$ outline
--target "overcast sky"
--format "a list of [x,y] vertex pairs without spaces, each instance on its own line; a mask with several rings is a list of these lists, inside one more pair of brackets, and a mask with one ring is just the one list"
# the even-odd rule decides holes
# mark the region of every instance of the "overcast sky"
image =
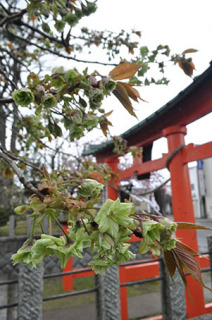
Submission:
[[[201,1],[195,0],[180,0],[176,1],[166,0],[129,0],[98,0],[98,9],[96,13],[83,21],[82,24],[86,24],[89,28],[100,30],[111,30],[118,31],[121,29],[128,31],[134,29],[142,31],[141,45],[147,45],[150,49],[154,49],[158,44],[168,44],[172,52],[180,53],[189,48],[194,48],[199,51],[191,55],[196,67],[195,76],[200,74],[209,67],[209,64],[212,59],[212,21],[211,17],[212,7],[212,0],[205,0]],[[190,78],[184,74],[180,68],[176,67],[171,67],[168,73],[168,77],[172,80],[169,86],[153,86],[140,88],[140,96],[149,102],[145,103],[134,104],[139,120],[140,121],[164,105],[192,82]],[[109,109],[115,109],[111,118],[114,125],[112,129],[112,134],[120,134],[139,122],[124,111],[119,102],[109,98],[105,103]],[[186,138],[186,142],[200,144],[211,140],[212,132],[211,126],[212,120],[212,114],[188,126],[188,134]],[[155,149],[155,157],[159,156],[162,152],[166,152],[166,144],[157,143]]]

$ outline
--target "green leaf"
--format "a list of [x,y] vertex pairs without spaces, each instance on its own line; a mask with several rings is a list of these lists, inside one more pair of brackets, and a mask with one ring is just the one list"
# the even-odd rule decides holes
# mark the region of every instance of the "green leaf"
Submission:
[[143,240],[140,242],[139,249],[139,253],[142,255],[148,252],[149,251],[149,247],[145,240]]
[[140,49],[140,53],[143,58],[147,56],[149,52],[149,50],[147,46],[142,46]]
[[44,22],[42,22],[42,28],[44,32],[49,33],[50,33],[51,29],[50,30],[49,24],[48,24]]
[[33,210],[40,211],[44,210],[47,206],[47,204],[43,202],[34,200],[35,201],[32,201],[30,202],[30,206]]
[[21,205],[23,206],[19,206],[14,209],[14,211],[15,213],[20,215],[25,213],[30,207],[31,206],[25,205]]
[[107,222],[108,227],[107,231],[113,238],[117,238],[119,229],[119,225],[113,220],[109,218],[108,217]]
[[60,126],[55,122],[54,125],[54,133],[57,135],[55,136],[62,137],[63,135],[62,130]]
[[38,106],[35,111],[36,116],[37,115],[40,115],[42,111],[42,106]]

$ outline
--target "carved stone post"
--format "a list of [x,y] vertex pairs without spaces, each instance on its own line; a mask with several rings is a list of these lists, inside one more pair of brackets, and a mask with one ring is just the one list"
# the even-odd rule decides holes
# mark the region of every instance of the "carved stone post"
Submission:
[[9,237],[14,237],[15,233],[15,215],[10,215],[9,218]]
[[175,273],[174,278],[174,284],[168,273],[168,271],[165,265],[164,260],[161,260],[160,265],[160,273],[163,278],[162,282],[162,286],[161,290],[162,294],[162,310],[163,320],[186,320],[187,318],[186,308],[185,295],[185,291],[183,283],[177,270]]
[[42,308],[43,286],[43,263],[40,267],[32,268],[27,267],[23,262],[20,266],[19,275],[18,298],[18,320],[42,320]]
[[97,300],[96,306],[97,304],[97,320],[120,320],[121,318],[120,303],[120,295],[119,272],[119,267],[114,265],[108,268],[106,275],[101,274],[96,276],[97,297],[96,302]]

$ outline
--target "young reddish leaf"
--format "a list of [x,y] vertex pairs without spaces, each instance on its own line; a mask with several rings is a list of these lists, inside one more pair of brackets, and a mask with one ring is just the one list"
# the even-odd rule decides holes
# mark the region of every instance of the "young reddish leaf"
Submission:
[[139,99],[143,101],[146,102],[145,100],[141,98],[139,92],[133,87],[132,86],[134,85],[126,83],[122,83],[122,84],[125,88],[127,92],[129,97],[135,101],[138,102],[138,98]]
[[96,171],[92,171],[94,172],[89,172],[87,176],[87,178],[93,179],[98,181],[99,182],[103,184],[105,184],[107,183],[103,180],[104,176],[100,173]]
[[13,43],[11,41],[8,45],[11,51],[13,48]]
[[3,175],[4,177],[12,179],[14,177],[14,173],[12,169],[10,167],[6,167],[3,171]]
[[110,116],[113,112],[113,110],[111,110],[111,111],[103,115],[106,117]]
[[136,117],[136,114],[134,112],[133,107],[130,100],[128,96],[128,94],[125,88],[121,82],[117,82],[117,84],[115,90],[114,89],[113,93],[118,99],[130,114]]
[[112,126],[112,123],[105,118],[104,120],[100,122],[100,127],[102,131],[105,136],[106,137],[107,137],[107,133],[109,129],[108,130],[108,126]]
[[186,271],[190,272],[192,276],[196,279],[198,283],[202,285],[203,287],[208,289],[208,290],[212,291],[211,289],[206,286],[203,282],[200,268],[197,262],[193,256],[194,255],[190,253],[190,249],[192,248],[187,249],[187,246],[183,245],[179,242],[176,243],[176,248],[174,249],[173,250],[175,254],[178,258],[180,261],[182,266]]
[[38,191],[48,190],[50,186],[48,182],[46,181],[44,181],[40,183],[38,187]]
[[191,77],[193,75],[193,71],[195,68],[194,63],[193,65],[192,61],[189,61],[185,59],[181,59],[178,63],[181,69],[183,70],[185,74]]
[[187,251],[192,255],[195,256],[199,256],[199,253],[194,250],[190,247],[178,240],[177,241],[177,246],[182,248]]
[[35,15],[32,15],[30,19],[32,22],[33,24],[34,22],[37,18]]
[[46,179],[49,180],[51,179],[49,173],[47,171],[46,167],[43,165],[42,164],[43,173]]
[[108,127],[104,124],[106,123],[100,123],[100,127],[105,137],[107,137],[107,131]]
[[176,251],[175,250],[177,249],[172,249],[171,251],[172,251],[174,259],[175,259],[177,269],[178,269],[180,276],[188,293],[191,300],[192,300],[188,287],[187,283],[183,269],[183,266],[181,261],[176,253]]
[[185,50],[181,53],[183,54],[190,53],[194,53],[198,51],[199,50],[193,49],[188,49],[186,50]]
[[181,222],[177,222],[177,229],[181,229],[188,230],[197,229],[212,230],[212,228],[207,227],[199,225],[193,224],[194,223]]
[[122,63],[113,69],[109,74],[113,79],[114,80],[118,80],[127,79],[133,77],[140,67],[140,65],[132,63]]
[[167,268],[168,268],[168,271],[171,277],[172,279],[173,277],[173,276],[176,270],[176,264],[175,259],[173,255],[172,251],[166,250],[164,252],[164,256]]

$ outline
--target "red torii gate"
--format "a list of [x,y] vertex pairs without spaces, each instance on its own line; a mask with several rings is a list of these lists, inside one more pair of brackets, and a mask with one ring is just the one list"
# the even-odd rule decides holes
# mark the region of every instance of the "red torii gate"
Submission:
[[[113,145],[111,142],[99,145],[92,145],[83,155],[91,154],[95,156],[98,162],[106,162],[114,171],[119,173],[119,180],[131,178],[136,170],[139,175],[166,168],[167,161],[176,150],[180,150],[174,156],[170,162],[169,168],[171,177],[172,197],[173,212],[175,221],[195,222],[188,168],[188,162],[195,161],[206,158],[212,157],[212,141],[202,145],[194,146],[193,144],[185,145],[184,137],[187,132],[186,126],[198,119],[208,114],[212,111],[212,63],[210,67],[189,86],[164,106],[150,116],[121,135],[128,142],[128,146],[133,146],[144,147],[149,145],[159,138],[166,137],[168,144],[168,154],[164,154],[160,159],[144,162],[140,159],[135,159],[132,167],[121,172],[118,168],[118,158],[113,152]],[[187,279],[190,292],[193,299],[192,304],[186,291],[187,314],[189,318],[209,313],[212,313],[212,304],[205,305],[203,289],[190,275]],[[177,230],[177,237],[198,252],[197,234],[195,230]],[[108,198],[115,200],[118,196],[117,190],[108,185]],[[207,263],[201,257],[197,259],[201,267],[206,267]],[[115,183],[116,188],[119,183],[118,178]],[[121,314],[126,314],[126,311]],[[212,132],[207,134],[211,135]]]

